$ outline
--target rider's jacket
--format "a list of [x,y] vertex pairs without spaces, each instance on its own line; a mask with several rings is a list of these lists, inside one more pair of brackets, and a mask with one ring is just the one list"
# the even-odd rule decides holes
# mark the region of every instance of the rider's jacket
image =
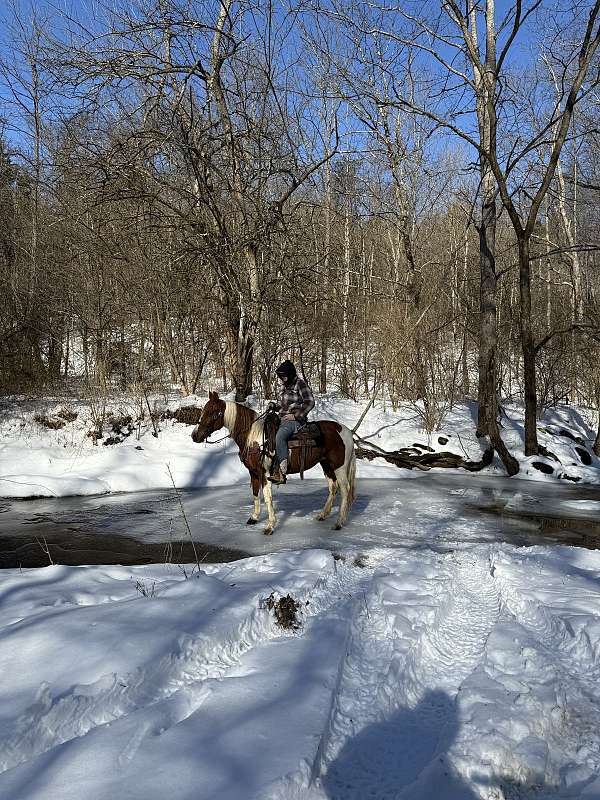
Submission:
[[301,377],[297,376],[290,386],[283,386],[279,398],[280,411],[279,409],[280,418],[288,414],[294,414],[295,420],[304,425],[307,421],[307,415],[313,408],[315,404],[314,398],[311,389]]

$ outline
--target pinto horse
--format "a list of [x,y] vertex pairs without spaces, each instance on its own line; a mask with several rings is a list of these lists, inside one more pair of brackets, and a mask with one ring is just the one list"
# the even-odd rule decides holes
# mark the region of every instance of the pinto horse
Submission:
[[[202,443],[213,433],[225,427],[238,446],[240,459],[249,472],[254,500],[254,511],[247,524],[256,524],[260,517],[260,490],[262,490],[268,514],[268,523],[263,532],[267,535],[273,534],[277,521],[273,504],[271,484],[267,478],[272,459],[265,446],[265,428],[264,419],[251,409],[241,404],[220,399],[216,392],[210,392],[200,420],[192,434],[193,442]],[[332,421],[320,421],[318,425],[321,433],[320,440],[300,454],[300,448],[291,448],[288,460],[288,476],[320,464],[327,479],[329,491],[325,505],[317,516],[317,520],[323,520],[330,514],[338,488],[341,496],[340,508],[333,529],[339,530],[345,522],[355,496],[355,483],[356,461],[352,432],[348,428]]]

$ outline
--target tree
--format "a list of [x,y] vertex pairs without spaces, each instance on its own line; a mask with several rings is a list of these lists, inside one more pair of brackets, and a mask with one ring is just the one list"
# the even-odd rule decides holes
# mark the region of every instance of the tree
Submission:
[[227,321],[231,367],[238,400],[252,392],[253,363],[260,340],[261,319],[279,266],[273,254],[274,241],[285,231],[285,220],[295,194],[335,152],[335,141],[324,148],[315,122],[304,101],[289,93],[292,75],[302,81],[301,71],[294,75],[293,57],[287,64],[281,55],[290,36],[290,22],[283,14],[274,25],[275,11],[269,6],[258,12],[245,2],[223,1],[214,14],[205,4],[164,0],[154,8],[143,4],[131,11],[115,12],[100,41],[93,31],[80,31],[76,46],[55,41],[55,69],[89,101],[92,97],[97,108],[108,101],[111,116],[118,112],[129,152],[135,143],[136,154],[119,165],[116,151],[107,152],[104,160],[108,171],[123,173],[171,216],[187,229],[187,245],[195,251],[199,266],[206,267]]
[[[535,359],[536,349],[532,324],[530,244],[542,203],[551,183],[576,105],[597,81],[593,74],[585,87],[599,43],[598,1],[555,16],[555,23],[560,26],[561,68],[561,95],[549,110],[546,123],[526,137],[515,127],[531,100],[507,67],[517,39],[530,17],[543,11],[543,0],[535,0],[527,7],[519,0],[509,8],[498,25],[494,0],[489,0],[482,6],[469,1],[464,9],[453,0],[441,5],[436,16],[416,17],[408,7],[369,9],[357,18],[342,14],[345,22],[361,35],[361,53],[365,38],[386,42],[397,48],[393,56],[380,46],[378,52],[384,53],[391,87],[384,98],[364,81],[360,88],[381,104],[407,108],[425,117],[469,144],[478,156],[480,175],[481,216],[479,221],[481,286],[480,359],[479,393],[483,408],[479,428],[491,432],[509,472],[516,472],[517,464],[504,449],[495,426],[495,376],[497,272],[495,262],[496,196],[500,198],[513,226],[518,250],[520,303],[520,331],[523,360],[525,414],[525,454],[537,453]],[[536,162],[537,185],[532,186],[531,154],[550,142],[541,170]],[[423,67],[422,95],[416,97],[411,85],[419,62],[408,55],[416,53]],[[473,105],[465,109],[465,93],[471,96]],[[499,114],[509,105],[517,112]],[[473,112],[477,127],[472,126],[469,111]],[[485,42],[483,53],[480,41],[483,31]],[[587,10],[587,23],[580,25]],[[411,82],[405,77],[410,68]]]

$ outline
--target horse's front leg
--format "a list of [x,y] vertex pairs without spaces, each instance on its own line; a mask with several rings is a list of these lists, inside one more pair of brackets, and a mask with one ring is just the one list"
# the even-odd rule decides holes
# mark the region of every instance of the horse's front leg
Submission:
[[251,525],[255,524],[259,521],[261,508],[260,497],[260,479],[258,474],[251,472],[251,484],[254,501],[254,509],[253,513],[248,520],[246,524]]
[[277,521],[273,503],[272,492],[272,484],[267,480],[266,473],[262,474],[262,483],[263,493],[268,515],[268,523],[263,532],[266,535],[271,535],[275,528]]

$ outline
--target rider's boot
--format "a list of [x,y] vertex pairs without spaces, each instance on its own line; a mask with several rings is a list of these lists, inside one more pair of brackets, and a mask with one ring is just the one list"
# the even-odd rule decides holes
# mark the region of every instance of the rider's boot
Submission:
[[270,481],[276,484],[286,484],[286,476],[288,463],[287,460],[282,460],[276,467],[272,475],[268,477]]

